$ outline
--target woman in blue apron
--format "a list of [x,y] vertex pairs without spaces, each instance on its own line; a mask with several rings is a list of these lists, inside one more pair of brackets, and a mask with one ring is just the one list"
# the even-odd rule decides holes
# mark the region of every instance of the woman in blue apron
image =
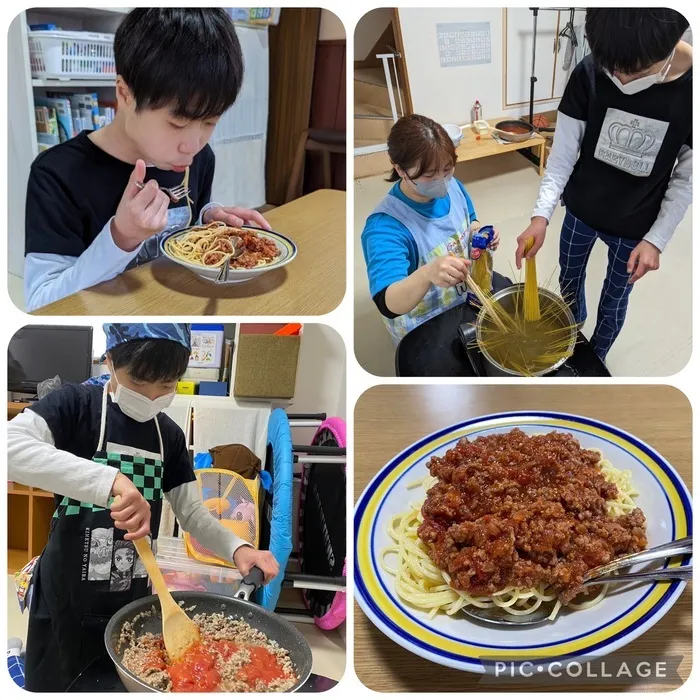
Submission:
[[[453,177],[457,158],[454,144],[442,126],[429,118],[416,114],[400,118],[393,127],[388,138],[388,155],[394,168],[389,179],[394,185],[368,219],[362,234],[362,242],[371,293],[395,344],[418,325],[466,300],[467,290],[465,280],[469,270],[469,235],[480,227],[472,201],[461,182]],[[497,232],[490,247],[493,251],[499,244]]]
[[[279,570],[271,554],[254,550],[215,520],[201,504],[182,431],[162,410],[171,403],[176,384],[189,362],[190,332],[186,324],[105,324],[111,379],[103,385],[67,385],[51,393],[11,422],[8,427],[8,467],[10,480],[55,492],[56,507],[47,544],[33,572],[26,660],[26,690],[38,692],[64,691],[80,673],[105,652],[103,636],[108,619],[127,603],[149,594],[147,574],[135,550],[132,539],[150,533],[152,542],[157,541],[163,496],[167,498],[181,526],[221,556],[233,561],[244,574],[255,564],[264,570],[269,581]],[[118,506],[112,503],[116,495],[121,496]]]

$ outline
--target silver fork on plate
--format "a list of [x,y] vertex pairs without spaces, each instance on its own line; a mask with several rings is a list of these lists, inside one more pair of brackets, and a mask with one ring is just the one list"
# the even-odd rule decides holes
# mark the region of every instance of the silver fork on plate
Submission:
[[[160,187],[158,188],[169,197],[172,203],[176,203],[187,196],[191,190],[183,185],[170,188]],[[144,182],[137,181],[135,184],[139,190],[143,190],[145,186]]]
[[226,284],[229,280],[230,261],[239,257],[244,252],[245,248],[240,237],[235,236],[230,239],[234,248],[234,252],[226,257],[223,265],[222,265],[215,281],[218,284]]
[[[617,576],[611,575],[617,570],[638,564],[685,555],[692,554],[692,537],[686,537],[636,553],[622,556],[605,565],[589,570],[584,578],[583,586],[607,583],[644,583],[654,581],[692,580],[692,565],[626,573]],[[505,609],[500,607],[480,609],[470,605],[460,610],[466,615],[492,624],[510,626],[523,626],[549,622],[548,618],[554,607],[556,600],[544,603],[532,613],[519,616],[510,615]]]

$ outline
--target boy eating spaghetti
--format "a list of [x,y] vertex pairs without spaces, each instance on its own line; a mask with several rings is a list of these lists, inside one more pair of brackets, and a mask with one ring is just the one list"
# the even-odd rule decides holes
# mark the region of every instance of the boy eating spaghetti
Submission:
[[[215,165],[213,151],[207,144],[221,115],[235,102],[242,84],[244,71],[242,51],[232,21],[223,9],[139,8],[131,11],[118,28],[114,41],[117,111],[113,123],[94,132],[85,132],[42,153],[32,165],[27,192],[24,288],[27,312],[107,280],[127,269],[158,257],[163,235],[199,223],[220,221],[236,227],[248,223],[270,229],[265,219],[257,211],[210,202]],[[189,195],[174,202],[160,188],[188,187]]]

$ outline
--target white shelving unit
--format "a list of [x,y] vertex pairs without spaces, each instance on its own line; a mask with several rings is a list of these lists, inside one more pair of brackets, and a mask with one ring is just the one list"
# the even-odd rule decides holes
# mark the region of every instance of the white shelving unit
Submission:
[[121,20],[130,8],[87,7],[83,8],[51,8],[31,9],[21,13],[13,20],[8,33],[8,62],[12,67],[8,76],[8,129],[9,135],[8,166],[8,269],[10,274],[22,277],[24,262],[26,184],[28,179],[31,164],[38,154],[36,130],[34,116],[34,98],[48,90],[70,91],[91,88],[106,96],[114,86],[114,81],[97,80],[32,80],[29,59],[28,36],[28,24],[53,23],[63,29],[69,30],[114,33]]

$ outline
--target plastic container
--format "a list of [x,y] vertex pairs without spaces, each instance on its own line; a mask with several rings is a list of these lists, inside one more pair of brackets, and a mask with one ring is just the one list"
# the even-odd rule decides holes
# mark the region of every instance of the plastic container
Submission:
[[187,553],[185,543],[182,538],[170,537],[160,537],[157,542],[157,550],[156,559],[170,591],[191,591],[208,592],[231,595],[235,593],[241,580],[241,576],[237,569],[202,563],[190,558]]
[[116,77],[113,46],[114,38],[113,34],[53,30],[49,31],[33,31],[28,34],[32,78],[45,79],[85,79],[94,78],[107,80]]

